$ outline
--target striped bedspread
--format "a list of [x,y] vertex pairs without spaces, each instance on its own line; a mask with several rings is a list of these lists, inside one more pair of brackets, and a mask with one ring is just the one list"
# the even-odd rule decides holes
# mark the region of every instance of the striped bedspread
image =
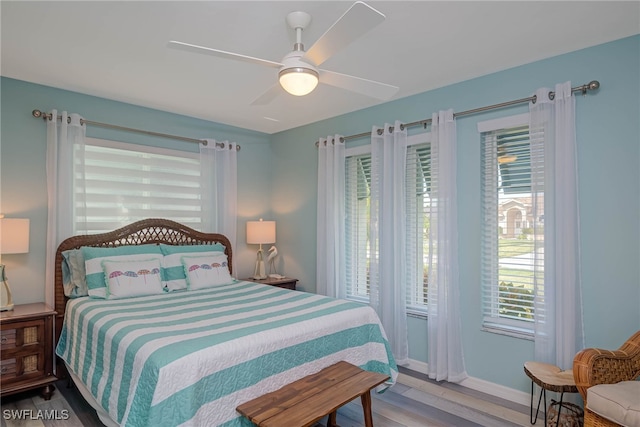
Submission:
[[117,424],[129,426],[175,426],[180,425],[247,426],[253,425],[234,410],[238,405],[342,360],[368,370],[391,376],[388,386],[393,384],[397,376],[397,368],[377,315],[370,307],[317,295],[247,282],[238,283],[202,290],[118,300],[97,300],[86,297],[68,301],[62,333],[56,352],[83,382],[96,400]]

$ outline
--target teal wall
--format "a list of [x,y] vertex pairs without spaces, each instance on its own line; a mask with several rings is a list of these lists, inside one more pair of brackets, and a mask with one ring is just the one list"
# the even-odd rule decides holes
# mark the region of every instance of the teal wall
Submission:
[[[278,242],[281,253],[295,253],[295,263],[286,273],[300,278],[303,288],[313,292],[315,272],[317,157],[314,140],[332,134],[353,135],[394,120],[411,122],[430,117],[433,111],[451,108],[458,112],[530,96],[538,88],[569,80],[577,86],[595,79],[600,81],[601,89],[584,97],[577,96],[577,126],[579,173],[579,200],[581,212],[581,243],[584,314],[587,345],[615,348],[640,327],[640,124],[640,37],[636,36],[533,63],[402,99],[272,135],[273,165],[278,172],[273,179],[272,209],[279,224],[286,224],[287,240]],[[527,392],[530,383],[523,374],[523,362],[533,358],[533,342],[481,331],[480,290],[480,145],[476,125],[480,121],[527,112],[527,104],[457,119],[458,151],[459,254],[463,342],[467,369],[471,376]],[[426,361],[426,320],[410,318],[410,358]],[[427,68],[423,78],[430,78]]]
[[[407,123],[430,117],[433,111],[450,108],[461,111],[529,96],[536,88],[570,80],[574,86],[598,79],[602,89],[585,97],[577,96],[577,124],[582,246],[582,267],[584,312],[587,346],[617,347],[640,326],[640,35],[518,67],[272,135],[263,134],[214,123],[5,78],[1,78],[1,211],[9,216],[31,218],[31,250],[27,255],[4,256],[17,304],[44,300],[44,240],[46,233],[45,124],[31,117],[31,110],[67,109],[92,120],[197,138],[231,139],[243,145],[238,158],[239,196],[238,246],[234,252],[239,277],[251,274],[256,248],[245,246],[245,220],[261,217],[277,220],[281,272],[300,279],[300,288],[315,292],[317,153],[314,142],[320,137],[336,133],[351,135],[369,130],[372,126],[400,120]],[[475,124],[480,121],[527,112],[527,105],[458,118],[459,251],[463,342],[467,369],[471,376],[528,393],[530,384],[522,370],[522,363],[533,358],[532,342],[480,331],[480,146]],[[197,145],[88,127],[87,135],[193,151]],[[426,320],[409,318],[411,358],[426,362]],[[367,140],[347,143],[362,144]]]
[[[1,260],[6,264],[15,304],[44,301],[45,251],[47,220],[47,194],[45,165],[46,151],[46,125],[43,120],[32,117],[31,110],[49,111],[54,108],[78,113],[88,120],[200,139],[205,138],[236,141],[242,147],[238,155],[238,241],[234,253],[235,267],[239,278],[252,275],[256,247],[246,247],[244,225],[247,219],[270,218],[271,171],[269,135],[257,132],[67,91],[2,77],[0,81],[1,100],[0,161],[0,211],[8,217],[25,217],[30,219],[30,252],[23,255],[5,255]],[[88,126],[86,136],[198,152],[198,144]]]

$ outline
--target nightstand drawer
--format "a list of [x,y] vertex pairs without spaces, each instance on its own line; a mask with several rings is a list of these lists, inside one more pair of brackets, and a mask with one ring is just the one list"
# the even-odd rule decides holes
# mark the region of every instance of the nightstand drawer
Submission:
[[24,354],[17,356],[8,358],[1,361],[0,370],[3,387],[19,382],[29,381],[34,378],[42,378],[45,374],[45,356],[42,351],[37,353]]
[[0,349],[4,351],[8,349],[15,348],[16,344],[16,330],[14,329],[1,330],[0,341]]
[[8,358],[10,359],[0,360],[0,377],[3,382],[10,379],[15,378],[17,371],[16,362],[16,358]]
[[43,346],[45,331],[45,319],[38,319],[36,320],[26,321],[4,325],[2,325],[2,334],[0,338],[1,348],[4,352],[14,353],[12,350],[18,351],[22,349],[29,349],[35,346]]

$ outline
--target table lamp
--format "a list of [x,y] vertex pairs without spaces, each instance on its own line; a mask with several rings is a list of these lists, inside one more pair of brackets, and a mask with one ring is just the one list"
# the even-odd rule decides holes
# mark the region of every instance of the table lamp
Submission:
[[276,225],[275,221],[264,221],[261,219],[258,221],[248,221],[246,226],[247,244],[260,244],[259,249],[257,253],[257,257],[255,270],[253,278],[259,280],[267,278],[263,256],[262,248],[262,244],[275,243],[276,239]]
[[[29,219],[7,218],[0,216],[0,254],[16,254],[27,253],[29,250]],[[12,310],[14,306],[8,281],[5,275],[5,265],[2,264],[0,258],[0,311]]]

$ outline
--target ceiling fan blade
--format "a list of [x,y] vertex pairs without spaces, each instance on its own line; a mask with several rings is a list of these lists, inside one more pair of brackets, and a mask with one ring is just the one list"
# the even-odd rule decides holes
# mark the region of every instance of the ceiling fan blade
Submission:
[[176,41],[169,41],[167,46],[171,48],[191,52],[202,54],[206,54],[214,56],[256,64],[266,66],[273,68],[278,68],[282,67],[282,63],[267,60],[244,55],[225,51]]
[[324,62],[337,52],[385,20],[385,16],[381,12],[358,0],[309,48],[302,59],[310,61],[317,66]]
[[352,76],[325,70],[319,70],[320,78],[321,83],[348,90],[357,93],[381,100],[387,100],[397,93],[399,88],[395,86],[383,83]]
[[277,97],[282,91],[280,84],[277,83],[273,85],[251,103],[251,105],[267,105]]

